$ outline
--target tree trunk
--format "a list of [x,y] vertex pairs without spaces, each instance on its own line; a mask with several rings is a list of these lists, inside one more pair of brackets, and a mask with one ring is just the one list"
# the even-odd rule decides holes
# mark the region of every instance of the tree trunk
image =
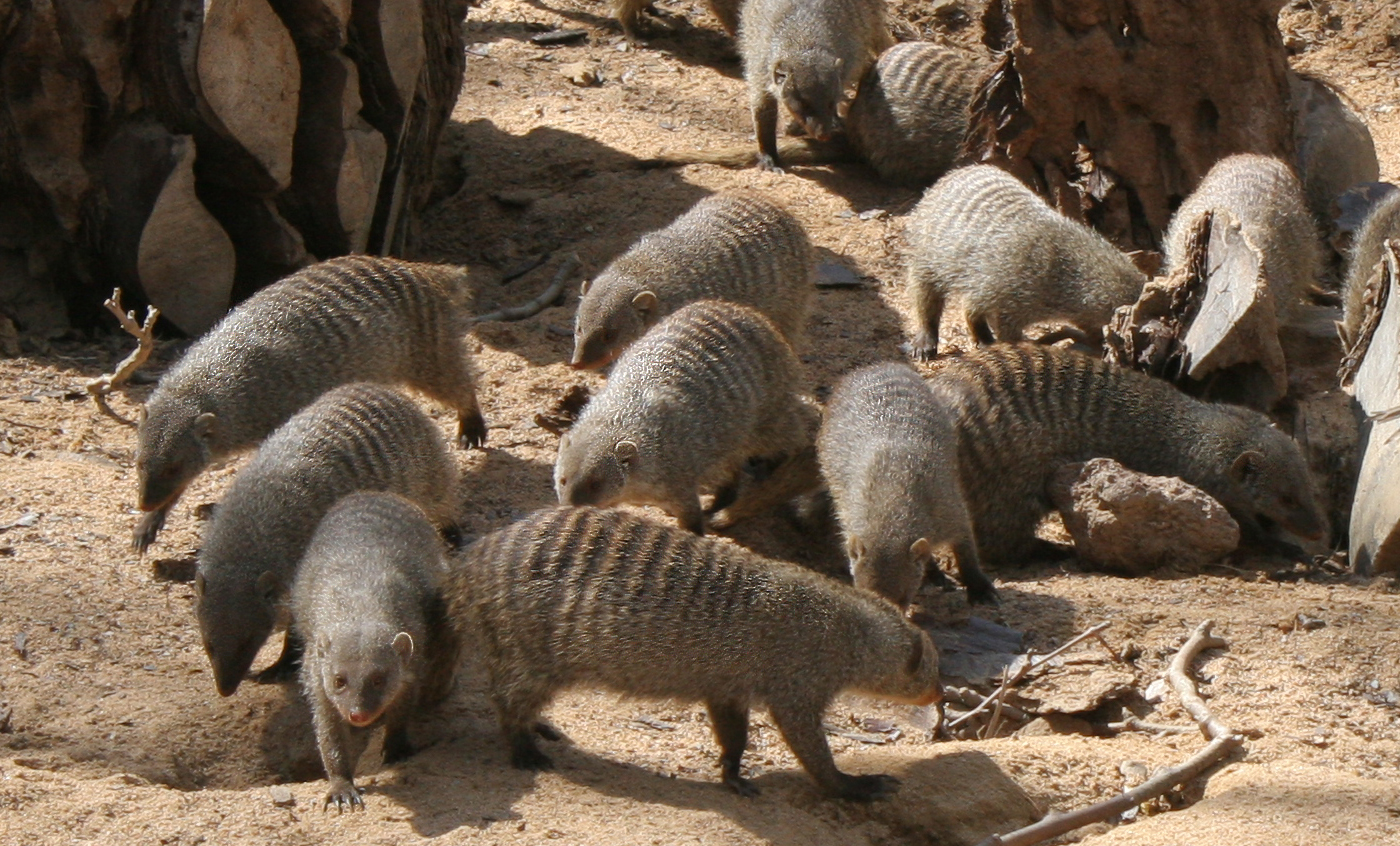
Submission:
[[974,105],[971,151],[986,160],[998,161],[1043,190],[1062,211],[1089,222],[1125,249],[1156,249],[1173,211],[1219,158],[1238,152],[1268,153],[1292,161],[1294,141],[1285,50],[1275,21],[1283,0],[991,0],[984,17],[987,46],[1006,52],[1003,62]]
[[431,181],[433,152],[462,82],[464,0],[0,0],[0,242],[0,309],[28,331],[49,335],[97,319],[104,296],[120,285],[133,306],[154,302],[174,326],[191,335],[204,331],[235,302],[309,261],[352,252],[402,252],[410,242]]

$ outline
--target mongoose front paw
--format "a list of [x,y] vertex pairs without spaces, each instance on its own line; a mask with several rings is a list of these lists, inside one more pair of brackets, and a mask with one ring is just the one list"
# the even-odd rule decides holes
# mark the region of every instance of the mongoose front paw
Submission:
[[459,419],[458,441],[462,448],[481,448],[487,440],[488,432],[486,423],[482,415],[478,412]]
[[166,512],[162,509],[145,513],[138,520],[134,528],[132,550],[138,553],[144,553],[153,542],[164,524]]
[[762,171],[771,172],[777,174],[782,174],[786,172],[780,165],[775,157],[767,154],[760,154],[756,162],[757,168]]
[[350,782],[333,781],[330,789],[323,801],[322,808],[323,812],[334,806],[338,813],[343,813],[348,810],[364,810],[364,804],[361,792]]
[[851,801],[866,802],[888,799],[899,790],[900,780],[892,776],[877,774],[854,776],[843,774],[839,794],[840,798]]

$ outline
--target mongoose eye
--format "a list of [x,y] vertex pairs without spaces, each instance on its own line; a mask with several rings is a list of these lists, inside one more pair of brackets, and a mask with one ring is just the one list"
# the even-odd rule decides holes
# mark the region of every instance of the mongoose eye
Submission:
[[339,691],[344,690],[347,685],[347,678],[342,674],[336,674],[332,681],[334,690]]
[[386,679],[382,673],[374,673],[367,680],[367,684],[370,688],[375,689],[383,687]]

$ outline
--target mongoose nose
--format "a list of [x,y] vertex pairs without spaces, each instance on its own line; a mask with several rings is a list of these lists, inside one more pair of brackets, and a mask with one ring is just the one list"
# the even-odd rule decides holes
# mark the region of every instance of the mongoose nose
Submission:
[[351,710],[347,716],[347,720],[354,726],[359,727],[363,727],[368,725],[374,721],[377,716],[377,714],[360,710]]

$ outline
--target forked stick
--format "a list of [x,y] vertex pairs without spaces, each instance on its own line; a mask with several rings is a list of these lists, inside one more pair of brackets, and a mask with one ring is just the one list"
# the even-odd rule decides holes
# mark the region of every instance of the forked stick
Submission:
[[538,313],[551,304],[561,295],[570,276],[581,263],[577,255],[573,254],[565,259],[558,269],[554,280],[541,294],[524,304],[508,307],[475,317],[471,320],[472,324],[495,321],[516,321],[525,319]]
[[1182,764],[1165,770],[1142,784],[1111,799],[1062,814],[1052,814],[1033,824],[1003,835],[991,835],[977,846],[1030,846],[1090,824],[1113,818],[1132,808],[1166,793],[1173,787],[1195,778],[1226,757],[1243,743],[1243,737],[1233,733],[1213,716],[1200,697],[1187,669],[1199,652],[1207,648],[1222,648],[1228,644],[1222,639],[1211,635],[1212,621],[1206,620],[1199,625],[1171,662],[1166,676],[1188,711],[1211,740],[1207,746]]
[[137,324],[134,312],[124,311],[121,305],[121,288],[115,288],[111,298],[104,302],[104,306],[117,318],[122,328],[137,339],[138,345],[110,374],[104,374],[87,382],[85,387],[101,411],[108,416],[127,426],[137,426],[136,422],[120,416],[106,403],[106,396],[127,382],[130,378],[148,359],[154,348],[153,327],[161,312],[154,306],[148,306],[144,324]]
[[1098,637],[1109,625],[1108,621],[1099,624],[1080,634],[1046,655],[1033,658],[1021,666],[1016,673],[1006,680],[977,706],[946,725],[946,729],[951,730],[984,710],[990,705],[999,702],[1009,689],[1023,679],[1031,672],[1043,666],[1051,660],[1075,645],[1091,637]]

